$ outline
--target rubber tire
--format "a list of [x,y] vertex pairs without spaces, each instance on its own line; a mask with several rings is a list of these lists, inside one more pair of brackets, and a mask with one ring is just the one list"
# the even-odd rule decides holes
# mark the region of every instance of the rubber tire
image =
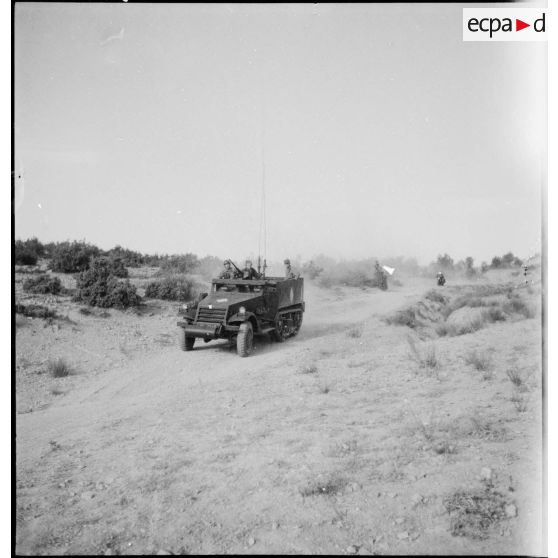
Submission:
[[282,331],[278,328],[279,322],[280,321],[276,321],[276,326],[275,330],[271,332],[271,336],[273,340],[274,341],[280,343],[284,342],[286,339],[286,337],[283,331]]
[[192,351],[194,347],[195,337],[186,336],[185,330],[179,327],[178,332],[179,348],[183,351]]
[[253,349],[253,330],[251,322],[245,322],[240,325],[240,328],[237,337],[237,354],[241,357],[246,357],[250,355]]

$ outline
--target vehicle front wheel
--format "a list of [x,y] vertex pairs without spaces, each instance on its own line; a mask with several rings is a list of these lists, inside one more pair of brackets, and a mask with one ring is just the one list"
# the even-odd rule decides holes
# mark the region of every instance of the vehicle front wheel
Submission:
[[186,333],[183,329],[179,327],[178,332],[179,348],[183,351],[192,351],[194,347],[195,337],[191,337],[186,335]]
[[250,355],[253,349],[253,330],[251,322],[246,322],[241,324],[237,337],[237,352],[240,357],[246,357]]

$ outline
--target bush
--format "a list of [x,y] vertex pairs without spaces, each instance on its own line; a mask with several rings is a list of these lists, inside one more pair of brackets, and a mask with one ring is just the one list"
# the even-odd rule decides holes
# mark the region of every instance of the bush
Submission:
[[49,361],[48,366],[49,373],[54,377],[57,378],[65,377],[69,376],[72,372],[71,368],[64,359],[60,358],[53,361]]
[[107,251],[106,254],[111,260],[120,260],[124,266],[131,267],[139,267],[144,264],[144,257],[141,253],[127,249],[118,245],[113,248]]
[[56,312],[44,306],[40,305],[33,304],[29,305],[19,304],[15,304],[15,310],[16,314],[21,314],[27,317],[49,319],[58,317],[57,316]]
[[91,266],[87,271],[81,272],[77,280],[77,293],[74,299],[75,301],[85,303],[91,306],[96,306],[104,308],[112,307],[121,308],[127,308],[131,306],[136,306],[140,303],[141,299],[136,292],[136,287],[130,284],[129,281],[119,281],[111,272],[111,263],[105,258],[92,259]]
[[445,305],[448,301],[448,298],[442,294],[438,291],[433,289],[428,292],[425,296],[426,299],[431,301],[434,302]]
[[60,279],[56,277],[49,276],[45,274],[42,274],[36,277],[31,277],[25,280],[23,284],[23,290],[27,292],[38,294],[53,294],[55,295],[60,293],[62,289],[62,285]]
[[75,242],[67,242],[57,243],[52,247],[51,262],[50,266],[52,270],[65,273],[72,273],[84,271],[88,269],[91,259],[99,255],[100,251],[97,247],[83,242]]
[[145,292],[145,296],[149,298],[155,298],[164,300],[183,301],[185,302],[193,299],[196,295],[195,283],[189,278],[181,276],[169,276],[162,279],[150,282],[146,287]]
[[109,257],[107,260],[107,266],[108,264],[110,274],[116,277],[121,278],[128,278],[129,274],[123,262],[120,258],[113,257]]
[[35,237],[24,241],[20,240],[16,240],[15,245],[15,265],[36,265],[38,259],[44,255],[45,250],[43,245]]
[[470,365],[474,367],[477,371],[486,371],[490,369],[492,365],[492,360],[490,356],[487,352],[481,352],[474,350],[468,353],[465,357],[465,362]]
[[397,311],[394,315],[386,317],[385,320],[389,325],[399,325],[414,328],[418,325],[416,315],[415,308],[409,307],[404,309]]

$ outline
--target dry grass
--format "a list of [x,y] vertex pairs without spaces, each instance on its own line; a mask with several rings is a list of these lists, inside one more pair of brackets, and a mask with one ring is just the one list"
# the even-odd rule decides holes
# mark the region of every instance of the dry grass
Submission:
[[487,486],[483,489],[463,489],[455,492],[444,500],[444,505],[451,518],[450,531],[453,536],[462,536],[474,539],[486,539],[490,529],[506,517],[506,510],[507,500],[490,486]]
[[471,350],[465,357],[465,362],[468,364],[473,366],[476,370],[480,371],[485,372],[489,371],[492,367],[492,361],[491,357],[487,351],[483,351]]
[[362,335],[362,328],[360,327],[354,327],[350,329],[349,329],[347,333],[347,336],[353,338],[360,338]]
[[396,325],[405,326],[409,327],[413,329],[417,327],[418,324],[415,310],[412,306],[407,308],[403,309],[396,312],[391,316],[384,318],[385,322],[389,325]]
[[318,371],[318,367],[314,364],[308,364],[310,365],[305,365],[300,368],[299,371],[300,374],[316,374]]
[[524,384],[524,380],[520,372],[517,368],[514,367],[507,370],[506,373],[507,376],[512,383],[512,384],[518,388],[522,387]]
[[442,366],[436,352],[436,348],[434,344],[427,346],[423,352],[419,350],[414,340],[411,336],[407,336],[407,340],[409,347],[409,357],[422,369],[430,371],[437,371]]
[[56,378],[61,378],[66,377],[72,374],[72,369],[66,361],[62,358],[58,358],[58,359],[50,361],[47,366],[50,375]]
[[337,474],[330,474],[328,477],[322,480],[312,479],[304,486],[299,489],[300,494],[304,497],[319,496],[330,496],[339,494],[346,487],[348,483],[347,479]]

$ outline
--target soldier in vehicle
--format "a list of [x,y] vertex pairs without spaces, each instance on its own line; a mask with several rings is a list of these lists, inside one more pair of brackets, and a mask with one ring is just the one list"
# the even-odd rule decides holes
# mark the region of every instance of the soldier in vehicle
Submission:
[[246,260],[245,265],[245,267],[242,273],[242,279],[247,280],[251,280],[258,279],[261,277],[260,276],[256,270],[252,267],[252,263],[250,260]]
[[285,278],[290,279],[297,277],[295,275],[292,271],[291,264],[289,259],[285,259],[284,261],[285,269]]
[[219,279],[233,279],[237,277],[238,273],[232,268],[231,263],[228,259],[223,262],[224,266],[224,269],[219,276]]

